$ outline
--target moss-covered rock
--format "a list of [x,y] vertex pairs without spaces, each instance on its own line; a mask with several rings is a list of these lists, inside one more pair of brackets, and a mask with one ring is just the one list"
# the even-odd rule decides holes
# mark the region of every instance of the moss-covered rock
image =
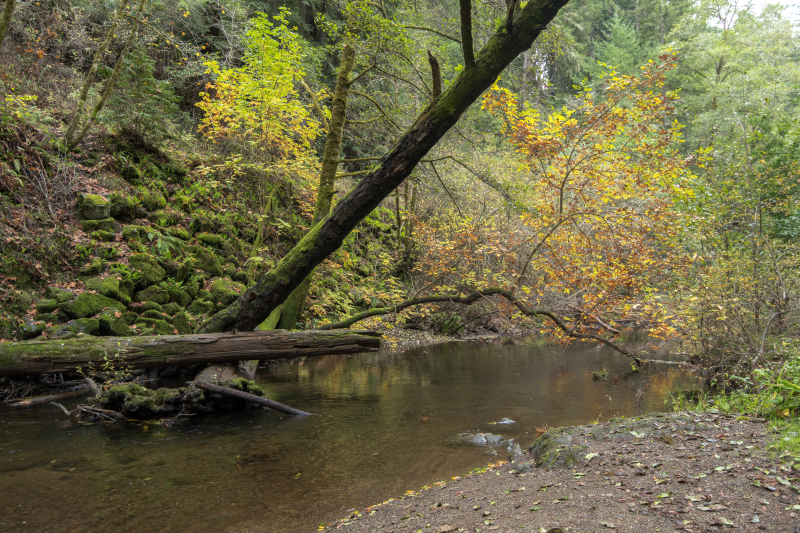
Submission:
[[102,246],[98,247],[95,251],[99,257],[107,261],[112,261],[119,258],[121,255],[121,251],[118,247],[111,245],[113,246]]
[[163,227],[171,226],[177,223],[180,218],[178,214],[167,210],[160,210],[151,212],[147,215],[147,219],[154,224],[158,226]]
[[110,197],[111,206],[110,215],[114,218],[121,221],[126,222],[133,220],[136,215],[136,208],[138,204],[138,199],[115,192]]
[[194,328],[194,324],[190,317],[185,311],[182,310],[176,313],[172,321],[173,326],[178,330],[180,334],[187,334],[192,332]]
[[194,315],[206,315],[212,312],[215,308],[214,303],[203,299],[197,299],[190,304],[187,309],[188,312]]
[[126,325],[130,325],[134,323],[135,320],[139,317],[138,313],[127,311],[122,313],[122,318],[124,321]]
[[146,328],[152,328],[157,335],[173,335],[176,329],[170,323],[165,320],[149,318],[140,317],[133,323],[143,329]]
[[242,283],[223,278],[213,278],[210,288],[210,291],[215,300],[227,306],[237,300],[246,290],[246,286]]
[[[164,277],[166,273],[155,258],[148,254],[136,254],[129,257],[129,262],[141,275],[142,283],[149,285],[160,282]],[[167,303],[161,302],[158,303]]]
[[84,318],[94,316],[107,307],[114,307],[122,310],[124,306],[121,302],[100,294],[92,294],[87,292],[79,295],[74,299],[66,302],[61,305],[61,309],[72,318]]
[[40,321],[44,322],[48,325],[53,325],[62,323],[68,321],[68,317],[65,321],[66,314],[52,312],[50,313],[37,313],[34,318],[36,321]]
[[215,228],[215,215],[202,209],[194,211],[191,216],[189,226],[192,231],[209,232],[213,232]]
[[60,305],[56,299],[40,299],[36,304],[37,313],[52,313]]
[[215,256],[211,253],[199,246],[192,246],[186,250],[196,258],[196,267],[202,270],[212,276],[218,277],[223,275],[224,273],[221,265]]
[[83,276],[94,276],[100,273],[103,270],[105,262],[99,257],[94,257],[96,258],[92,258],[90,262],[86,264],[79,270],[79,274]]
[[96,291],[103,295],[121,302],[127,305],[131,303],[131,298],[120,286],[120,280],[114,276],[110,276],[105,278],[92,278],[85,281],[86,287],[87,289]]
[[141,314],[141,317],[146,318],[152,319],[163,320],[172,323],[172,317],[166,313],[153,310],[147,310]]
[[81,227],[84,232],[89,233],[96,231],[113,231],[115,227],[115,221],[112,217],[100,220],[80,220]]
[[95,239],[99,241],[108,242],[112,242],[116,239],[116,235],[112,232],[101,230],[91,232],[90,236]]
[[106,219],[110,217],[111,204],[109,200],[102,196],[95,194],[82,193],[79,197],[79,208],[84,219],[91,220],[97,220]]
[[46,329],[47,338],[51,340],[62,340],[74,337],[80,334],[95,335],[99,334],[100,322],[98,319],[86,318],[82,318],[70,321],[65,324],[54,326]]
[[45,321],[26,319],[19,325],[18,329],[24,341],[35,338],[41,335],[47,328]]
[[154,239],[158,237],[161,234],[153,228],[139,225],[128,225],[123,228],[122,233],[123,239],[127,241],[139,240],[144,241],[148,240],[148,234],[152,234]]
[[108,336],[128,336],[132,333],[126,322],[122,312],[116,308],[108,308],[99,313],[96,317],[99,322],[99,331],[101,335]]
[[112,387],[102,394],[98,401],[101,407],[118,411],[129,417],[146,418],[155,418],[180,409],[185,389],[168,389],[164,388],[154,391],[135,384],[124,384]]
[[214,302],[215,300],[211,292],[205,289],[201,289],[198,291],[197,298],[198,298]]
[[143,302],[147,301],[151,302],[155,302],[162,305],[170,301],[170,297],[168,292],[160,286],[153,285],[135,293],[134,296],[134,301]]
[[195,210],[195,204],[191,197],[179,193],[174,196],[174,203],[173,205],[185,213],[190,214]]
[[75,294],[74,292],[56,287],[48,287],[45,292],[46,296],[49,298],[55,299],[60,304],[75,298]]
[[162,306],[162,311],[168,315],[173,316],[180,311],[181,311],[183,306],[173,302],[170,302]]
[[180,227],[170,227],[166,229],[166,233],[171,236],[182,240],[187,241],[191,238],[190,232],[184,228]]
[[143,301],[137,305],[138,309],[140,313],[152,309],[157,311],[162,312],[163,308],[161,304],[151,301]]
[[146,189],[140,189],[138,197],[141,204],[149,211],[157,211],[163,209],[168,205],[165,197],[159,192]]
[[168,276],[179,282],[183,282],[188,278],[190,271],[189,267],[183,262],[178,260],[176,261],[163,261],[162,264]]
[[239,282],[246,285],[249,283],[249,278],[247,272],[243,270],[236,270],[231,277],[235,281]]
[[192,301],[192,297],[185,290],[181,289],[182,290],[172,291],[170,293],[170,297],[172,301],[177,305],[181,307],[185,307],[189,305]]
[[143,182],[142,180],[143,176],[140,170],[134,165],[128,162],[126,162],[120,170],[120,174],[126,181],[132,185],[137,186],[141,185]]
[[207,233],[197,233],[194,237],[199,241],[207,245],[211,246],[215,248],[222,248],[225,242],[224,238],[219,235]]
[[189,296],[193,299],[197,297],[199,291],[202,286],[203,280],[194,276],[187,280],[184,285],[184,289]]

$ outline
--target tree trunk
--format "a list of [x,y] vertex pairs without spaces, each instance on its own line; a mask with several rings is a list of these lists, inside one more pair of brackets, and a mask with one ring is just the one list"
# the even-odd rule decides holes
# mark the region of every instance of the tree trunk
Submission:
[[409,129],[380,161],[375,169],[365,176],[347,196],[341,200],[329,215],[310,230],[297,245],[238,300],[206,322],[199,330],[207,332],[216,332],[233,330],[250,331],[279,306],[313,269],[340,246],[352,229],[381,203],[409,175],[419,162],[456,123],[464,111],[487,89],[492,85],[507,65],[530,46],[567,0],[533,0],[526,5],[510,31],[503,28],[495,33],[481,50],[472,66],[467,65],[453,80],[439,98],[431,102]]
[[[346,118],[347,107],[350,88],[350,75],[354,67],[355,49],[349,45],[345,45],[342,53],[342,57],[331,108],[331,116],[322,161],[317,199],[313,221],[313,225],[317,223],[329,214],[335,191],[335,181],[339,163],[339,156],[342,140],[342,134]],[[296,329],[296,325],[301,316],[313,274],[309,274],[289,296],[283,304],[282,313],[278,326],[279,329]]]
[[380,333],[369,331],[323,332],[313,331],[292,332],[273,330],[233,333],[158,336],[125,338],[84,336],[67,340],[0,343],[0,375],[15,375],[76,372],[79,366],[86,373],[91,362],[98,371],[102,367],[106,356],[117,366],[126,364],[132,370],[248,360],[259,360],[292,357],[358,353],[378,350],[381,344]]
[[0,45],[2,45],[6,32],[10,24],[15,7],[16,0],[6,0],[6,3],[2,18],[0,21]]

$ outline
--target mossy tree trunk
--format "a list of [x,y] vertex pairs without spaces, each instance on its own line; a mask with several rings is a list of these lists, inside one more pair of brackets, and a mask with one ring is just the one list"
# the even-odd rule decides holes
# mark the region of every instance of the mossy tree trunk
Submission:
[[80,143],[96,120],[111,94],[122,71],[125,59],[132,47],[139,27],[146,0],[140,0],[139,7],[128,38],[123,48],[117,57],[114,68],[105,85],[102,94],[92,110],[89,116],[79,128],[85,112],[89,89],[93,83],[103,55],[115,33],[116,28],[120,20],[125,17],[123,11],[127,4],[127,0],[122,0],[105,40],[97,52],[92,65],[80,93],[77,108],[65,135],[67,150],[71,150]]
[[[494,83],[500,73],[520,54],[526,51],[568,0],[531,0],[521,10],[518,18],[505,27],[499,28],[477,55],[452,81],[439,97],[434,99],[394,146],[345,198],[340,201],[330,214],[313,227],[295,247],[238,300],[206,322],[201,329],[208,332],[234,330],[249,331],[261,322],[297,288],[316,266],[337,249],[352,230],[409,176],[419,162],[456,123],[464,111],[487,89]],[[468,32],[462,19],[462,37]]]
[[5,8],[3,14],[2,19],[0,19],[0,45],[2,45],[6,32],[10,24],[15,7],[16,0],[6,0],[5,4]]
[[[343,130],[346,120],[347,107],[351,83],[350,76],[354,68],[355,56],[355,49],[349,45],[345,45],[343,51],[331,108],[331,117],[328,128],[322,162],[316,203],[312,224],[316,224],[324,218],[330,211],[335,192],[335,182],[338,169]],[[280,320],[278,324],[279,329],[294,330],[301,317],[313,275],[313,271],[304,278],[297,288],[292,292],[283,304]]]

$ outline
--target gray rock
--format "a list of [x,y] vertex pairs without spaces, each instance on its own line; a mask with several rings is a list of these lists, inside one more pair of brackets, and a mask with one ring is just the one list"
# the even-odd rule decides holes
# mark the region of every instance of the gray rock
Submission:
[[485,437],[487,444],[500,444],[504,442],[504,441],[503,437],[498,435],[494,435],[490,433],[485,433]]

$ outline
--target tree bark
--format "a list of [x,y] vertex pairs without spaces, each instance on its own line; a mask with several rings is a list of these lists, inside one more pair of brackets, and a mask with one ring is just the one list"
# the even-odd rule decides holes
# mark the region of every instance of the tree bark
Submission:
[[313,269],[340,246],[352,229],[372,211],[406,178],[420,161],[458,120],[463,112],[493,83],[510,62],[529,47],[567,0],[533,0],[524,6],[510,33],[503,29],[495,33],[481,50],[474,64],[463,69],[437,100],[432,101],[409,129],[380,161],[375,169],[365,176],[347,196],[341,200],[328,216],[310,230],[302,240],[271,270],[264,275],[241,298],[206,322],[199,331],[216,332],[233,330],[250,331],[279,306]]
[[128,365],[131,370],[214,363],[334,354],[346,354],[375,351],[381,346],[380,333],[368,331],[326,332],[311,331],[289,332],[280,330],[232,333],[181,335],[124,338],[83,336],[67,340],[0,343],[0,375],[15,375],[76,372],[79,366],[86,372],[91,362],[97,370],[104,364],[104,356],[114,360],[119,353],[119,363]]
[[6,32],[10,24],[15,7],[16,0],[6,0],[6,3],[2,18],[0,21],[0,45],[2,45]]
[[[345,124],[351,82],[350,75],[354,67],[355,57],[355,49],[349,45],[345,45],[342,53],[342,57],[331,107],[331,118],[327,133],[320,174],[320,178],[314,215],[312,224],[316,224],[330,212],[332,201],[335,194],[335,181],[338,168],[343,129]],[[284,303],[278,328],[287,330],[296,329],[296,325],[301,316],[313,274],[307,276],[289,296]]]

